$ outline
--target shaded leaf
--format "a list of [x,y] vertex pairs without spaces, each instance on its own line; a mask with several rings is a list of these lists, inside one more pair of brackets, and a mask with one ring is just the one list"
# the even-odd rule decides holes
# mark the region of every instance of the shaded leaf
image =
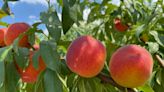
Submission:
[[12,48],[12,46],[7,46],[9,47],[0,48],[0,62],[3,62]]
[[60,64],[59,66],[60,62],[60,58],[57,52],[57,47],[55,43],[56,42],[50,41],[42,41],[40,44],[40,52],[42,57],[46,64],[48,68],[52,69],[54,71],[58,72],[59,70]]
[[56,72],[49,69],[48,68],[45,72],[44,77],[44,84],[45,92],[63,92],[62,88],[62,84]]
[[26,48],[18,48],[18,52],[15,54],[14,55],[15,58],[14,58],[16,62],[19,66],[20,67],[23,69],[27,64],[27,60],[29,59],[29,50]]
[[[4,62],[0,62],[0,84],[2,84],[4,82],[5,78],[5,66]],[[1,86],[0,85],[0,87],[1,87]]]

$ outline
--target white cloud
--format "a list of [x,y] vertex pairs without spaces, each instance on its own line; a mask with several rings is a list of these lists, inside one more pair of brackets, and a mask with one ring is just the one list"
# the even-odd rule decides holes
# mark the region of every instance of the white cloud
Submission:
[[29,19],[36,19],[37,17],[33,15],[31,15],[30,14]]
[[[47,1],[45,0],[20,0],[20,2],[23,2],[31,4],[41,4],[47,6]],[[56,2],[56,0],[50,0],[51,4],[57,3]]]

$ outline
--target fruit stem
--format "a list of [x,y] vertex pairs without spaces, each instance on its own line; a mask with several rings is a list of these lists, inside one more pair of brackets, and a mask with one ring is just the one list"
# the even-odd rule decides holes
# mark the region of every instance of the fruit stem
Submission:
[[[122,91],[122,92],[136,92],[134,90],[130,88],[126,88],[126,89],[125,91],[125,87],[123,87],[116,83],[111,77],[106,75],[102,73],[101,73],[96,77],[100,78],[102,83],[107,83],[111,84],[111,85],[116,87]],[[128,91],[126,91],[126,90],[127,90]]]
[[155,56],[157,60],[160,64],[163,68],[164,66],[164,60],[162,60],[162,58],[158,55],[156,54]]

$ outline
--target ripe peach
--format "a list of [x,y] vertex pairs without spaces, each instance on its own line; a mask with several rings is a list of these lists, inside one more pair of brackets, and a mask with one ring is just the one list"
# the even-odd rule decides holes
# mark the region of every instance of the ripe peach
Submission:
[[128,26],[122,23],[121,20],[122,19],[117,18],[115,19],[114,20],[114,25],[115,29],[119,31],[119,32],[123,32],[127,30],[128,28]]
[[[30,27],[28,24],[24,23],[16,23],[12,24],[9,26],[7,31],[5,35],[5,43],[7,46],[11,45],[18,36],[24,32],[26,32]],[[30,46],[28,40],[28,36],[26,35],[22,37],[19,42],[19,46],[22,47],[29,47]]]
[[[38,68],[36,69],[34,68],[32,58],[35,52],[36,51],[30,51],[29,58],[29,65],[24,69],[20,68],[16,63],[15,61],[15,65],[17,69],[17,70],[20,75],[23,82],[32,83],[36,82],[39,74],[43,71],[45,70],[46,66],[41,56],[38,57],[39,64],[38,62]],[[38,47],[36,44],[34,48],[37,47],[36,50],[38,50],[39,45]]]
[[102,69],[103,68],[106,57],[106,50],[102,43],[99,41],[90,36],[82,36],[78,38],[72,42],[68,49],[68,51],[66,57],[67,65],[71,71],[83,77],[87,77],[87,78],[96,76]]
[[4,37],[5,33],[7,30],[7,28],[0,28],[0,47],[1,47],[5,46]]
[[122,47],[117,50],[112,56],[109,64],[109,68],[111,76],[114,80],[115,82],[124,87],[133,88],[140,86],[142,86],[149,78],[152,73],[153,65],[153,60],[151,54],[145,49],[137,45],[129,45]]
[[32,83],[36,82],[39,74],[43,71],[45,70],[46,66],[42,58],[41,59],[41,55],[39,58],[39,62],[38,69],[35,69],[32,62],[33,62],[32,59],[33,56],[35,52],[32,52],[31,50],[30,55],[29,59],[30,59],[28,67],[25,69],[21,75],[21,78],[23,82]]

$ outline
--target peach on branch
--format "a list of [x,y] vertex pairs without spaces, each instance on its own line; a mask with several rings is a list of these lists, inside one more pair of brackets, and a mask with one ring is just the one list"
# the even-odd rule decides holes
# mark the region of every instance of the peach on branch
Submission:
[[109,68],[111,76],[114,80],[115,82],[124,87],[133,88],[138,87],[144,85],[144,84],[149,78],[152,73],[153,65],[153,60],[151,55],[147,50],[140,46],[136,45],[126,45],[128,46],[124,46],[118,49],[112,56],[109,64]]
[[[5,44],[8,46],[12,44],[17,37],[19,37],[19,35],[27,31],[29,31],[27,30],[31,27],[27,24],[25,23],[16,23],[12,24],[9,26],[7,32],[6,30],[5,39]],[[29,47],[30,45],[28,41],[28,37],[29,36],[25,35],[19,40],[19,46],[22,47]]]
[[68,51],[66,57],[66,62],[70,70],[75,73],[83,77],[85,77],[87,78],[96,76],[103,68],[106,57],[106,50],[102,43],[94,38],[90,36],[82,36],[78,38],[72,42],[68,49]]

